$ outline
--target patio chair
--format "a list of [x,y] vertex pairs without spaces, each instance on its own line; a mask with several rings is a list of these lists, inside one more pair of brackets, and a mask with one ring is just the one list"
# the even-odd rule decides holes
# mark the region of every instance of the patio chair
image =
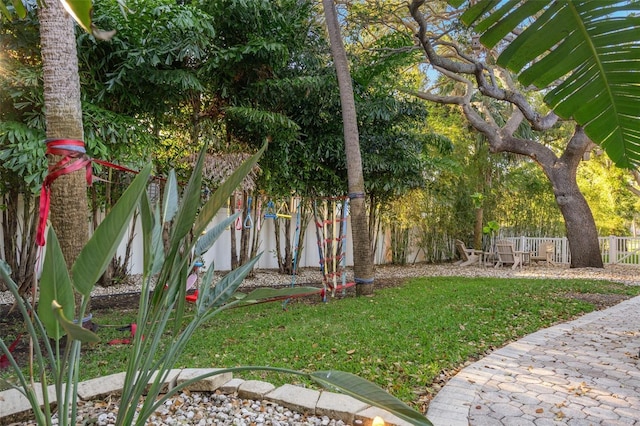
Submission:
[[466,248],[465,244],[460,240],[455,241],[456,248],[461,259],[454,264],[461,266],[468,266],[476,263],[480,264],[482,260],[482,251]]
[[496,253],[498,257],[498,260],[495,266],[496,267],[508,265],[512,265],[512,269],[516,269],[518,267],[522,268],[525,263],[529,263],[530,259],[530,252],[516,251],[513,243],[502,240],[497,242],[496,243]]
[[539,245],[537,253],[531,256],[531,261],[535,261],[536,263],[544,261],[548,267],[550,265],[555,265],[555,262],[553,260],[555,253],[555,246],[554,242],[550,241],[542,241]]

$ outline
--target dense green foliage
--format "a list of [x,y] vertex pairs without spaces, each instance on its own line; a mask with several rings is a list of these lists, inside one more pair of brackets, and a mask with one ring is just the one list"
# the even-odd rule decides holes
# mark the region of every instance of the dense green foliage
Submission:
[[[313,2],[208,0],[200,2],[174,2],[167,0],[133,0],[124,14],[117,2],[96,0],[94,19],[99,28],[118,31],[108,43],[78,30],[85,136],[90,155],[136,168],[151,158],[159,174],[175,167],[186,173],[191,166],[189,160],[206,140],[212,153],[251,152],[267,138],[272,142],[260,164],[259,190],[273,196],[343,195],[346,191],[346,169],[337,85],[323,26]],[[340,6],[346,17],[344,32],[352,68],[368,199],[374,212],[382,212],[382,223],[396,235],[407,236],[425,252],[428,260],[441,260],[451,253],[449,241],[453,236],[469,241],[473,232],[474,212],[470,195],[477,192],[484,195],[484,219],[499,221],[502,233],[561,236],[565,230],[546,178],[529,163],[511,156],[490,154],[485,142],[476,136],[454,108],[425,105],[404,95],[398,88],[420,87],[424,75],[410,34],[378,23],[391,19],[393,12],[382,7],[375,10],[363,3]],[[0,87],[0,154],[4,189],[36,192],[46,170],[41,143],[43,123],[38,28],[33,10],[23,20],[4,21],[0,28],[1,60]],[[592,167],[586,162],[579,175],[602,234],[627,234],[639,208],[625,190],[628,177],[607,167]],[[95,206],[113,201],[129,176],[106,176],[113,184],[95,185]],[[553,147],[554,136],[537,136]],[[507,112],[496,110],[492,113],[497,121]],[[455,30],[450,37],[466,33]]]

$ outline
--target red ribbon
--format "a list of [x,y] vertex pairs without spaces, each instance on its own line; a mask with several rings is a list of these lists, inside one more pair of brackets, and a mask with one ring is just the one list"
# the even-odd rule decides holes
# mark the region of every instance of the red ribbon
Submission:
[[46,224],[48,219],[50,207],[51,185],[54,180],[63,175],[71,173],[85,168],[87,184],[91,186],[92,178],[91,160],[86,154],[83,141],[66,139],[45,140],[47,147],[46,154],[53,155],[64,156],[61,160],[54,165],[50,165],[48,173],[43,182],[40,199],[39,214],[39,221],[36,236],[36,244],[40,246],[45,246],[45,238]]
[[84,142],[79,140],[65,139],[51,139],[45,141],[47,147],[46,154],[53,155],[64,156],[61,160],[53,166],[49,166],[49,170],[42,187],[40,199],[39,216],[39,221],[36,236],[36,243],[40,246],[45,246],[45,238],[46,224],[48,219],[50,207],[51,183],[60,176],[74,172],[79,170],[85,167],[86,173],[86,180],[88,185],[92,184],[93,177],[92,172],[92,162],[118,170],[138,174],[138,171],[122,166],[102,160],[90,158],[86,154]]

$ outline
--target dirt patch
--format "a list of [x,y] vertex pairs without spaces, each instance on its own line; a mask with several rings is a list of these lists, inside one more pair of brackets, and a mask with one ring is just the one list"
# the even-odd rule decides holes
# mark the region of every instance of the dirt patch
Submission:
[[590,303],[594,305],[597,310],[601,310],[618,304],[621,302],[630,298],[630,296],[621,294],[608,294],[576,293],[567,293],[566,296],[568,298],[582,301]]

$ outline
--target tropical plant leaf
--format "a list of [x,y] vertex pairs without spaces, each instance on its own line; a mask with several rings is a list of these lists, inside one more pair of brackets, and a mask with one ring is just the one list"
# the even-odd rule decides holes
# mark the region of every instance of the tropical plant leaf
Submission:
[[[178,208],[172,235],[172,250],[177,249],[177,245],[181,244],[181,239],[191,231],[196,216],[200,207],[202,191],[202,170],[206,153],[206,146],[200,152],[188,183],[184,191]],[[195,233],[198,236],[201,232]]]
[[87,33],[91,34],[96,38],[102,40],[109,40],[114,36],[116,32],[115,30],[107,31],[97,28],[93,23],[92,18],[93,8],[91,0],[61,0],[62,3],[65,9],[72,17]]
[[265,142],[259,151],[240,165],[218,188],[201,209],[194,226],[194,231],[195,235],[200,235],[215,216],[220,208],[225,205],[229,197],[255,165],[266,149],[268,144]]
[[148,272],[153,261],[152,254],[152,245],[151,245],[154,222],[151,204],[147,194],[143,194],[140,200],[140,220],[142,229],[143,249],[143,270]]
[[432,424],[427,418],[417,411],[408,406],[376,385],[364,379],[350,373],[339,371],[318,371],[309,374],[309,377],[316,382],[329,389],[334,388],[345,394],[349,395],[366,403],[379,407],[412,424],[419,425],[431,426]]
[[169,173],[165,186],[164,201],[163,199],[162,222],[168,222],[172,220],[178,210],[179,196],[178,192],[176,175],[174,170],[172,169]]
[[142,228],[143,248],[143,258],[144,270],[151,276],[155,275],[161,268],[164,258],[164,247],[162,239],[162,223],[160,219],[160,209],[158,205],[152,206],[146,193],[141,197],[140,204],[140,220]]
[[232,215],[226,218],[198,238],[194,250],[194,255],[196,258],[201,256],[208,251],[219,237],[237,218],[240,214],[240,212],[237,212]]
[[159,272],[162,268],[163,263],[165,259],[165,255],[163,237],[163,227],[160,218],[160,211],[158,207],[154,211],[154,217],[151,239],[152,261],[150,275],[154,275]]
[[[24,5],[21,0],[13,0],[12,3],[15,11],[18,18],[23,19],[26,17],[26,9]],[[4,2],[0,2],[0,12],[4,15],[7,20],[11,21],[12,17],[10,12]]]
[[80,325],[71,322],[66,316],[63,310],[63,307],[54,300],[50,306],[53,313],[57,321],[72,339],[87,343],[95,343],[100,341],[100,339],[96,334],[89,330],[84,328]]
[[47,239],[47,248],[40,280],[39,284],[40,292],[37,309],[38,315],[45,328],[49,337],[57,341],[65,334],[51,308],[53,302],[57,301],[64,313],[68,317],[73,317],[75,310],[75,302],[72,284],[61,248],[53,227],[49,227]]
[[88,298],[95,284],[104,272],[115,253],[141,197],[145,190],[151,171],[151,165],[147,165],[136,177],[114,206],[111,211],[98,227],[88,242],[83,248],[72,267],[73,284],[77,291]]
[[205,288],[199,296],[198,305],[198,310],[199,314],[203,313],[217,307],[221,306],[231,299],[246,276],[253,268],[261,255],[261,253],[243,265],[228,273],[218,282]]
[[258,288],[245,295],[237,294],[236,297],[241,297],[241,305],[271,301],[284,300],[288,298],[317,294],[321,292],[320,288],[308,286],[310,287],[293,287],[276,289],[274,288]]
[[88,33],[92,33],[92,21],[91,17],[92,11],[92,0],[61,0],[64,7],[67,11],[80,26]]
[[[640,132],[638,128],[640,110],[637,106],[640,92],[640,2],[622,0],[603,2],[584,0],[496,2],[492,0],[481,0],[473,5],[462,17],[464,23],[483,33],[479,41],[491,48],[517,29],[525,28],[500,54],[497,63],[519,74],[518,79],[524,85],[534,85],[541,89],[549,89],[543,99],[560,117],[574,119],[594,142],[602,146],[609,156],[618,166],[632,168],[640,165]],[[450,0],[451,4],[460,4],[460,0]]]

